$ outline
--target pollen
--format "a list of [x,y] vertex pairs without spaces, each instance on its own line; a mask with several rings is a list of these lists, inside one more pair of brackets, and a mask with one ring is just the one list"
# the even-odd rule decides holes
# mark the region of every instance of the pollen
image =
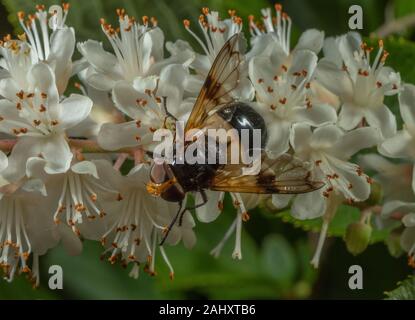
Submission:
[[379,81],[377,81],[376,84],[377,88],[381,88],[382,87],[382,83]]
[[24,20],[25,16],[25,12],[21,11],[20,10],[17,14],[19,20],[22,21]]
[[282,105],[286,104],[287,100],[287,98],[285,97],[280,99],[279,98],[279,103],[284,104]]
[[34,120],[33,121],[34,126],[39,126],[41,123],[41,121],[36,119]]
[[42,103],[39,108],[40,113],[41,112],[45,112],[46,110],[46,108]]
[[62,3],[62,7],[65,12],[69,11],[70,7],[70,3]]
[[202,8],[202,12],[204,15],[208,15],[209,13],[209,8],[208,7],[204,7]]
[[150,19],[153,26],[154,27],[156,27],[158,25],[158,21],[156,17],[151,17],[151,19]]
[[24,91],[22,90],[17,93],[16,94],[17,97],[22,100],[23,98],[24,100]]
[[119,192],[116,199],[118,201],[124,200],[123,199],[123,198],[121,194]]
[[288,70],[287,66],[283,65],[281,67],[284,72],[287,72]]
[[51,122],[52,126],[55,126],[59,124],[59,121],[57,120],[52,120]]
[[218,201],[217,206],[220,211],[222,211],[224,207],[223,201]]
[[242,213],[242,221],[245,222],[249,221],[250,220],[250,216],[247,212],[243,212],[245,213]]
[[274,91],[272,87],[268,86],[267,89],[268,92],[271,93]]
[[121,18],[124,18],[125,14],[125,9],[121,8],[117,8],[116,10],[116,14]]
[[141,126],[141,120],[137,120],[136,123],[137,128],[140,128]]
[[282,10],[282,5],[278,3],[276,4],[275,5],[275,10],[281,12]]
[[142,19],[142,21],[144,25],[148,25],[149,18],[147,17],[149,16],[143,16]]

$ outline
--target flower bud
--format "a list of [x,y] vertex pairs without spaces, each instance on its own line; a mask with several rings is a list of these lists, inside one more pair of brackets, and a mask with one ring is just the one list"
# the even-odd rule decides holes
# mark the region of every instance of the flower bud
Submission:
[[388,236],[385,241],[388,251],[392,257],[400,257],[403,253],[400,242],[401,235],[399,232],[393,231]]
[[354,255],[357,255],[363,252],[367,247],[370,241],[372,231],[372,227],[368,224],[361,222],[354,222],[347,227],[344,239],[346,243],[347,250]]

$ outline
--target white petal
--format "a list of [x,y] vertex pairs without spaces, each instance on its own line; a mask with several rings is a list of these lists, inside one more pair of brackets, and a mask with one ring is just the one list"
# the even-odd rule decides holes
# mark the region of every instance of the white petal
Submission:
[[249,75],[253,85],[256,91],[257,99],[261,102],[267,103],[267,99],[269,99],[269,94],[266,89],[269,86],[273,87],[274,84],[272,83],[274,75],[276,74],[276,71],[271,63],[269,57],[260,56],[256,56],[250,61],[249,66]]
[[74,232],[66,225],[62,223],[58,225],[59,231],[59,233],[61,237],[62,244],[65,250],[68,255],[73,256],[80,255],[82,251],[83,246],[78,236],[76,236]]
[[404,121],[410,132],[415,132],[415,86],[411,84],[405,84],[402,91],[399,96],[400,112]]
[[409,213],[402,218],[402,222],[405,226],[406,227],[415,227],[415,213]]
[[385,140],[379,147],[379,152],[384,155],[389,157],[402,158],[406,158],[410,157],[411,158],[415,157],[415,149],[414,138],[409,134],[407,130],[397,131],[397,134],[390,138]]
[[177,116],[179,110],[177,110],[180,106],[180,104],[183,99],[184,88],[188,73],[187,69],[181,65],[175,64],[177,65],[171,65],[163,69],[160,75],[159,88],[157,94],[163,97],[167,97],[167,108],[169,112],[175,116]]
[[342,130],[335,125],[327,125],[322,127],[315,129],[311,137],[310,144],[313,148],[318,149],[325,149],[330,148],[340,141],[344,133],[343,134]]
[[11,153],[9,157],[9,165],[7,170],[3,174],[4,178],[9,181],[15,181],[21,178],[25,175],[26,167],[26,163],[29,157],[37,156],[40,151],[40,147],[36,138],[32,137],[21,137],[13,148]]
[[336,173],[344,177],[348,183],[352,185],[352,189],[345,185],[342,192],[346,198],[351,198],[357,201],[364,201],[369,197],[370,193],[370,185],[367,181],[366,176],[362,175],[360,176],[356,173],[358,166],[353,164],[344,162],[343,165],[338,163],[335,164],[331,163],[332,167],[335,167]]
[[340,156],[344,159],[348,159],[359,151],[363,149],[375,146],[380,140],[380,133],[377,129],[369,127],[359,128],[344,134],[341,139],[332,150],[334,154]]
[[135,120],[130,122],[120,123],[121,124],[106,123],[101,126],[98,136],[98,144],[103,148],[107,150],[117,150],[124,147],[133,147],[141,144],[145,145],[152,142],[152,135],[148,129],[149,128],[138,128]]
[[[146,94],[142,92],[137,92],[131,84],[125,81],[118,81],[113,90],[113,100],[118,109],[119,109],[130,117],[134,119],[138,119],[142,120],[147,119],[154,117],[153,112],[148,112],[147,108],[148,109],[156,110],[160,108],[156,105],[152,98]],[[137,99],[141,99],[146,101],[147,105],[143,107],[137,104]]]
[[8,164],[8,159],[4,152],[0,151],[0,173],[7,168]]
[[102,73],[99,73],[93,70],[92,68],[88,68],[87,71],[85,78],[88,84],[92,87],[98,90],[105,91],[110,91],[114,88],[115,84],[121,79],[116,79],[115,77],[109,76]]
[[304,122],[314,126],[318,126],[330,123],[335,123],[337,120],[337,115],[335,109],[329,105],[314,105],[310,108],[304,107],[298,107],[294,108],[295,110],[295,122]]
[[415,242],[415,227],[410,227],[412,228],[405,228],[401,236],[400,242],[401,246],[406,252],[411,252],[409,251],[413,250]]
[[[314,73],[315,68],[316,69],[318,57],[317,56],[313,51],[307,50],[297,50],[293,53],[292,64],[288,72],[291,74],[299,72],[300,74],[303,70],[307,70],[307,74],[306,78],[310,78]],[[297,77],[299,82],[303,80],[301,77]]]
[[362,110],[349,103],[344,103],[341,108],[341,110],[339,116],[339,120],[338,122],[340,127],[346,130],[351,130],[357,127],[359,123],[360,123],[364,116]]
[[72,73],[72,64],[71,59],[74,51],[75,45],[75,36],[73,28],[64,27],[66,28],[61,28],[54,31],[51,36],[51,48],[50,53],[47,60],[50,65],[53,66],[57,83],[58,90],[62,95],[66,88],[69,79]]
[[322,59],[318,64],[315,75],[318,82],[319,82],[330,91],[342,98],[347,100],[352,98],[353,92],[353,86],[352,82],[350,78],[346,72],[342,70],[332,62],[327,59]]
[[314,29],[309,29],[304,32],[301,35],[295,48],[295,50],[308,49],[316,53],[317,54],[319,53],[323,45],[324,37],[324,33],[325,32]]
[[290,137],[290,141],[291,145],[295,151],[300,153],[306,149],[310,148],[310,142],[312,134],[311,128],[310,125],[303,123],[297,123],[292,126]]
[[297,195],[294,201],[291,210],[291,215],[297,219],[303,220],[308,219],[313,219],[319,217],[323,215],[326,209],[326,203],[325,199],[321,194],[319,190],[316,191]]
[[[217,219],[221,211],[218,204],[220,198],[221,192],[207,190],[206,193],[208,201],[205,205],[200,207],[196,209],[196,215],[199,221],[205,223],[209,223]],[[202,203],[202,198],[200,193],[196,193],[195,198],[195,204]]]
[[55,76],[52,70],[47,64],[43,63],[36,63],[30,70],[28,76],[28,80],[31,86],[32,91],[35,87],[42,92],[47,94],[49,108],[53,107],[57,105],[59,101],[59,96],[57,88],[55,82]]
[[82,43],[78,43],[77,47],[80,52],[97,71],[110,75],[117,72],[118,61],[116,57],[112,54],[108,52],[103,49],[102,44],[94,40],[89,40]]
[[369,125],[380,129],[382,134],[384,138],[388,138],[392,136],[396,133],[397,127],[395,116],[387,106],[383,105],[379,107],[374,109],[366,109],[365,116],[367,121]]
[[293,195],[287,194],[273,194],[272,197],[272,204],[278,209],[282,209],[288,206],[288,205],[290,201],[293,197]]
[[62,173],[67,171],[70,167],[73,155],[66,140],[64,135],[53,135],[43,139],[41,142],[41,153],[46,161],[47,161],[47,165],[45,167],[45,171],[50,174]]
[[383,206],[381,214],[381,216],[386,218],[390,216],[392,214],[396,212],[402,213],[406,213],[415,212],[415,203],[411,202],[406,202],[397,200],[393,200],[393,201],[386,202]]
[[272,125],[268,127],[268,140],[266,145],[266,149],[268,153],[273,155],[274,158],[288,151],[289,147],[290,123],[281,121],[274,121]]
[[17,93],[22,89],[16,82],[13,78],[6,78],[0,80],[0,96],[5,98],[9,100],[10,101],[17,101],[16,93]]
[[87,118],[91,111],[93,103],[90,98],[82,95],[76,94],[71,94],[70,96],[61,102],[60,107],[60,115],[61,127],[65,129],[71,128],[78,124]]
[[133,88],[137,91],[143,93],[144,93],[148,90],[153,91],[157,89],[157,86],[159,77],[155,76],[149,76],[143,77],[139,76],[134,79],[133,84]]
[[96,166],[93,162],[89,161],[82,161],[73,165],[71,168],[72,171],[79,174],[86,174],[91,175],[97,179],[99,178],[98,175]]

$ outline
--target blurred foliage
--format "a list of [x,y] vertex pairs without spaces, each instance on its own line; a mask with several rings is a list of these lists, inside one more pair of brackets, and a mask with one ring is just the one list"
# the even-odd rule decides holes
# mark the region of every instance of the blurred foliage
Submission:
[[386,292],[387,298],[387,300],[415,300],[415,277],[412,276],[407,279],[403,281],[398,283],[398,287],[390,292]]
[[[128,278],[128,271],[99,259],[103,249],[99,243],[85,241],[83,255],[75,257],[67,256],[62,247],[56,248],[41,258],[41,286],[35,291],[22,275],[11,284],[1,282],[0,299],[122,299],[203,298],[217,299],[338,298],[383,298],[385,288],[392,288],[400,279],[404,279],[409,272],[405,257],[392,258],[383,242],[389,232],[375,229],[371,239],[372,245],[361,255],[354,257],[348,253],[342,239],[348,224],[359,219],[359,209],[342,206],[330,226],[327,240],[320,270],[314,270],[309,264],[316,242],[316,232],[321,228],[321,219],[301,221],[292,218],[286,211],[275,214],[262,207],[252,211],[252,219],[244,225],[243,240],[243,260],[237,262],[231,258],[234,239],[230,239],[224,249],[220,258],[216,259],[208,254],[225,233],[236,213],[228,198],[224,213],[212,224],[198,223],[195,229],[198,239],[196,247],[189,251],[180,246],[165,249],[175,269],[175,278],[172,282],[168,277],[168,270],[160,257],[156,257],[157,277],[152,277],[142,273],[137,281]],[[236,9],[241,18],[246,18],[249,14],[260,15],[260,9],[274,4],[269,0],[244,1],[240,0],[174,1],[162,0],[97,0],[81,1],[72,1],[67,23],[75,27],[78,41],[83,41],[89,38],[104,41],[105,37],[100,28],[99,19],[104,16],[111,24],[116,22],[115,8],[124,7],[129,14],[138,18],[144,15],[157,17],[168,41],[180,38],[192,41],[180,21],[188,17],[195,25],[202,6],[206,6],[219,11],[224,18],[228,9]],[[348,8],[353,4],[362,5],[364,13],[364,26],[363,35],[368,36],[384,22],[385,9],[391,8],[398,18],[415,12],[415,2],[407,0],[395,0],[392,7],[386,7],[387,0],[339,0],[335,1],[317,0],[282,0],[283,7],[293,19],[293,39],[297,38],[302,30],[309,28],[325,30],[326,35],[337,35],[348,31]],[[415,44],[410,41],[413,30],[408,30],[399,37],[385,39],[385,47],[391,53],[387,63],[400,72],[403,80],[415,82],[415,70],[412,65],[415,54]],[[17,11],[34,12],[34,2],[26,0],[2,0],[0,8],[0,33],[21,32],[16,16]],[[364,290],[352,291],[347,286],[349,265],[360,264],[365,271]],[[64,271],[64,290],[51,291],[47,288],[49,265],[61,265]],[[386,295],[393,299],[414,297],[414,277],[402,282],[399,287]],[[398,116],[398,106],[396,96],[386,99],[386,103]],[[48,6],[58,1],[44,0],[39,3]],[[376,40],[367,39],[376,46]]]
[[[360,210],[351,206],[341,205],[337,211],[336,214],[330,224],[328,230],[328,236],[342,237],[344,236],[348,225],[359,220],[360,216]],[[305,231],[311,231],[316,232],[320,231],[323,222],[322,218],[311,219],[307,220],[299,220],[292,217],[289,211],[284,211],[277,214],[284,222],[292,223],[296,227],[303,229]],[[371,234],[370,243],[382,242],[387,238],[391,230],[397,227],[394,223],[386,228],[380,229],[375,228]],[[376,225],[373,221],[371,225]]]

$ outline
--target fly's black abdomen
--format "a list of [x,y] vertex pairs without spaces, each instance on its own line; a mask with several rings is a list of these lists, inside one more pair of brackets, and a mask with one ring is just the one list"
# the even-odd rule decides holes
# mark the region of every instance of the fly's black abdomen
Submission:
[[216,113],[227,122],[234,128],[238,131],[240,139],[241,137],[241,133],[243,129],[249,130],[249,145],[248,149],[251,149],[256,146],[253,145],[253,130],[257,129],[261,130],[261,148],[264,148],[267,140],[267,129],[264,120],[260,114],[247,104],[240,102],[235,102],[225,106]]

